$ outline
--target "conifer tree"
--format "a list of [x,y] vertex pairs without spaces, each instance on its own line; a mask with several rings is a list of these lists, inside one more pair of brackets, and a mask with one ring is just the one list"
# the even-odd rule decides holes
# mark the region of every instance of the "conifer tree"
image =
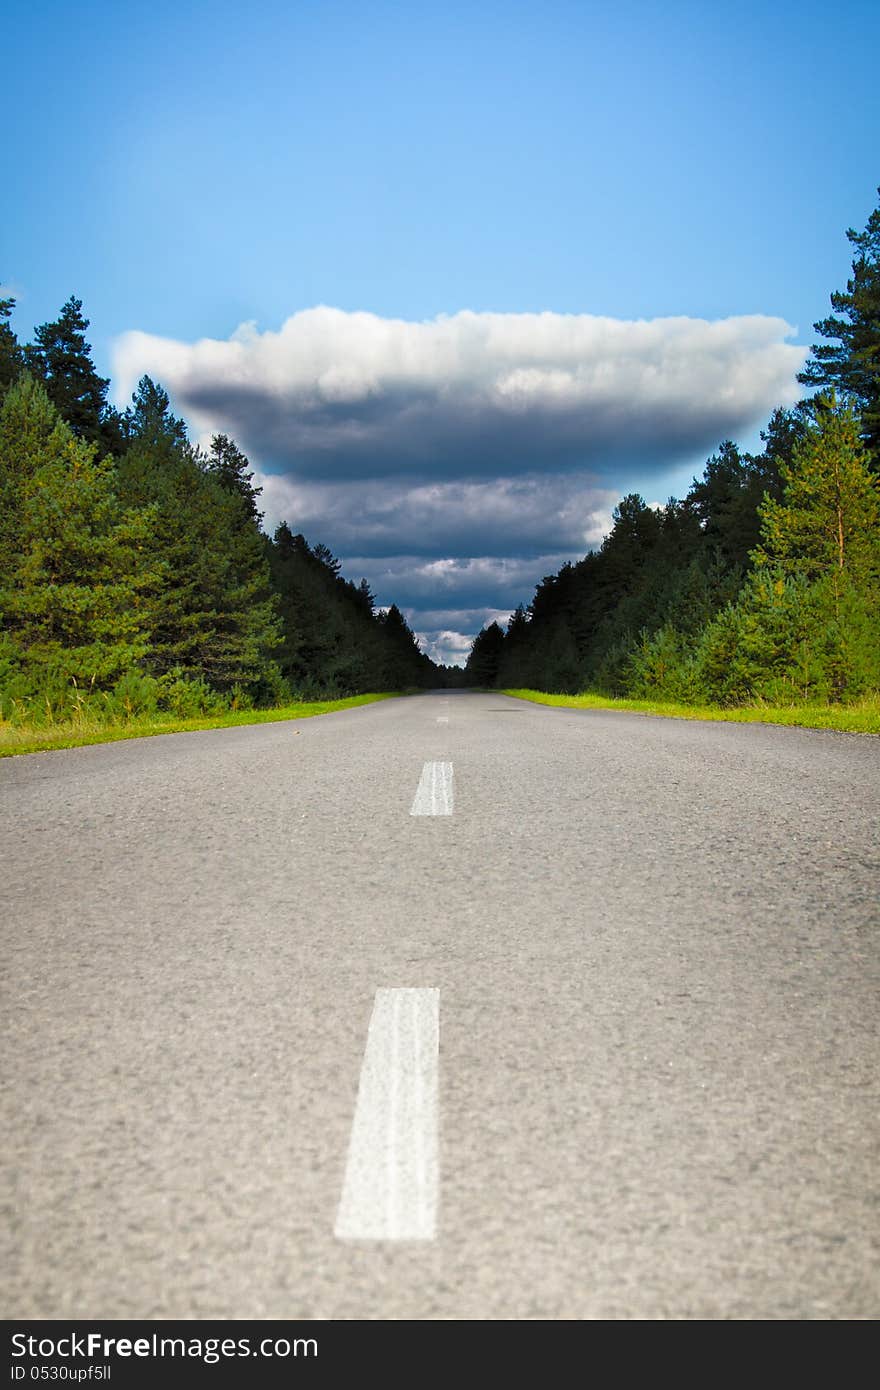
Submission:
[[880,484],[871,472],[854,413],[831,400],[818,403],[816,422],[794,447],[791,463],[780,468],[785,493],[779,502],[768,495],[761,507],[761,545],[753,552],[754,568],[738,598],[707,626],[697,645],[695,671],[702,692],[714,699],[734,702],[756,697],[776,701],[853,698],[880,685]]
[[98,376],[91,357],[91,347],[85,336],[90,321],[82,315],[82,301],[72,296],[62,308],[58,319],[44,324],[35,330],[35,342],[24,349],[26,364],[30,371],[42,379],[49,397],[76,436],[96,445],[104,452],[117,452],[120,446],[119,419],[105,401],[110,380]]
[[528,618],[524,607],[521,603],[510,617],[504,639],[496,677],[499,688],[521,688],[526,684],[528,665],[527,651],[529,634]]
[[263,539],[242,495],[225,489],[189,444],[183,421],[173,415],[166,391],[146,376],[140,382],[124,421],[129,445],[119,463],[120,489],[131,505],[156,507],[157,517],[155,544],[165,578],[154,594],[155,614],[149,669],[158,676],[176,668],[205,679],[224,692],[236,685],[257,690],[281,638]]
[[366,578],[362,578],[355,591],[355,597],[365,611],[371,616],[373,615],[375,606],[375,597]]
[[832,397],[818,407],[817,422],[795,446],[791,462],[780,467],[785,496],[778,501],[768,496],[759,508],[763,538],[753,554],[756,566],[776,566],[786,575],[801,575],[810,580],[845,570],[856,580],[866,579],[876,572],[880,534],[880,483],[870,472],[868,455],[861,441],[858,420],[849,406],[838,407]]
[[473,640],[465,669],[467,681],[476,685],[487,687],[495,686],[504,647],[504,634],[498,622],[494,621],[479,632]]
[[19,660],[37,683],[49,679],[58,688],[72,681],[107,688],[148,653],[150,608],[145,596],[157,579],[157,566],[150,553],[154,515],[150,509],[123,509],[116,494],[111,461],[97,459],[95,447],[77,438],[52,405],[42,385],[26,374],[6,394],[0,415],[0,621],[4,635],[16,648]]
[[731,440],[722,443],[718,452],[707,461],[702,479],[693,481],[684,506],[699,519],[702,530],[702,549],[729,568],[740,567],[745,569],[750,551],[758,541],[759,531],[757,508],[770,480],[765,459],[756,460],[740,451]]
[[226,434],[215,434],[207,455],[207,470],[226,491],[236,494],[243,500],[245,515],[258,526],[262,519],[262,513],[258,511],[257,499],[262,493],[262,488],[253,486],[252,480],[254,476],[247,457]]
[[16,336],[9,323],[16,301],[12,297],[4,298],[0,297],[0,399],[17,378],[23,367],[23,355]]
[[852,262],[852,273],[845,292],[832,292],[831,302],[834,313],[814,325],[814,330],[829,342],[812,346],[810,359],[798,379],[802,384],[822,388],[832,388],[854,404],[860,414],[863,437],[871,455],[873,468],[880,471],[880,209],[879,205],[871,214],[863,232],[847,230],[847,237],[856,253]]

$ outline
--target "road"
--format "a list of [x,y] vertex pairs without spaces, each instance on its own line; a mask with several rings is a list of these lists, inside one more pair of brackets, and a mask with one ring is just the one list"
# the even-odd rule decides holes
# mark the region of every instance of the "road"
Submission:
[[539,708],[493,694],[442,691],[303,721],[167,736],[0,761],[3,952],[6,978],[4,1185],[10,1187],[2,1295],[5,1317],[508,1319],[875,1318],[880,1312],[878,1237],[878,857],[876,825],[880,740],[847,734]]

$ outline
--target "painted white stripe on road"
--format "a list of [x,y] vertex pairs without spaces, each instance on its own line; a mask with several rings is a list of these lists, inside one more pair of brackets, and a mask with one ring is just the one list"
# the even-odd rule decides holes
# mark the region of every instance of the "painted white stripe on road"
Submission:
[[454,800],[453,789],[453,766],[451,762],[425,762],[420,781],[411,808],[411,815],[417,816],[430,815],[452,815]]
[[429,988],[382,988],[376,992],[363,1061],[342,1192],[334,1232],[342,1240],[431,1240],[436,1234],[438,1193],[438,1103],[439,989]]
[[436,721],[439,724],[447,724],[449,721],[447,716],[439,716]]

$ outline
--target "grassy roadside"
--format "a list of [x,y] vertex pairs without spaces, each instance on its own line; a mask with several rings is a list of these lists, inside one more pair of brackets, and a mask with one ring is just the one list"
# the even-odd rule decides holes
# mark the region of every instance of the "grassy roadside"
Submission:
[[573,695],[550,694],[528,689],[509,689],[502,692],[506,695],[536,703],[567,708],[622,710],[664,717],[732,722],[761,722],[866,734],[880,734],[880,697],[874,695],[849,706],[829,705],[811,705],[776,707],[760,704],[734,708],[611,698],[593,694]]
[[337,700],[297,703],[272,709],[231,711],[211,716],[183,719],[170,715],[157,715],[110,723],[104,723],[86,718],[46,727],[16,726],[0,720],[0,757],[61,748],[68,748],[157,735],[299,719],[351,708],[394,697],[400,692],[361,695]]

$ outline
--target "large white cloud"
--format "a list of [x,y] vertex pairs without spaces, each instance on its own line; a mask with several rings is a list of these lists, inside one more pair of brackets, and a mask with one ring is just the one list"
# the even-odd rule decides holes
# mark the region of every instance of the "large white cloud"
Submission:
[[756,423],[776,405],[795,399],[795,377],[805,350],[786,341],[795,330],[782,319],[754,314],[714,321],[683,317],[628,321],[587,315],[459,313],[417,323],[321,306],[296,313],[275,333],[244,324],[228,339],[187,343],[137,332],[124,333],[115,347],[114,373],[124,400],[143,372],[163,382],[178,406],[199,428],[230,431],[246,451],[274,472],[292,468],[300,478],[332,479],[402,475],[411,479],[468,478],[637,462],[648,467],[697,452]]

